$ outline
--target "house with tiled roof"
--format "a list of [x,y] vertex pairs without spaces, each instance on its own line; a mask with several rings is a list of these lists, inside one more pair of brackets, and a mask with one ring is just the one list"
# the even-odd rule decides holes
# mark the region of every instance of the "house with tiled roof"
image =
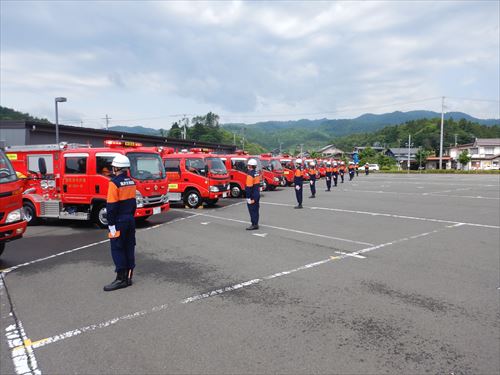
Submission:
[[[500,138],[476,138],[473,143],[453,146],[449,148],[445,151],[445,155],[450,157],[459,169],[474,170],[481,170],[500,169]],[[470,162],[463,166],[458,160],[459,155],[465,150],[471,158]]]

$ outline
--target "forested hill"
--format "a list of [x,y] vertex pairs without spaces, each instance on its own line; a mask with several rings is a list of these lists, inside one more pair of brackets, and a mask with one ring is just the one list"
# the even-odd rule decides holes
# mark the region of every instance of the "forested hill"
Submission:
[[[388,126],[374,132],[368,133],[360,133],[339,137],[332,138],[330,141],[342,150],[349,152],[356,146],[373,146],[375,145],[389,147],[406,147],[408,140],[408,136],[411,135],[411,142],[414,147],[421,147],[427,150],[437,152],[439,151],[440,135],[440,119],[435,118],[433,119],[422,119],[409,121],[403,124],[399,125]],[[500,125],[487,126],[474,122],[463,119],[459,120],[447,119],[444,124],[444,138],[443,142],[445,147],[449,147],[450,145],[459,144],[472,143],[475,138],[500,138]]]
[[23,113],[6,107],[0,106],[0,120],[27,120],[45,122],[49,122],[47,119],[43,118],[37,118],[32,116],[27,113]]
[[[286,121],[271,121],[252,124],[223,124],[223,128],[237,134],[244,134],[249,141],[256,142],[269,149],[278,148],[281,141],[283,148],[288,149],[295,147],[299,144],[303,144],[309,148],[319,147],[328,143],[335,138],[356,133],[367,133],[376,131],[390,125],[397,125],[421,119],[441,118],[441,113],[429,111],[417,111],[403,112],[397,111],[390,113],[377,115],[373,114],[365,114],[353,119],[341,119],[333,120],[329,119]],[[500,119],[478,119],[461,112],[450,112],[445,114],[445,119],[465,120],[482,125],[490,126],[500,124]]]

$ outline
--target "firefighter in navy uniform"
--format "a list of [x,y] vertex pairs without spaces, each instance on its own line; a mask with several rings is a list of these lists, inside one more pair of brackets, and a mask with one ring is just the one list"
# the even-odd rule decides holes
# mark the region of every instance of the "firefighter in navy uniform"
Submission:
[[259,221],[259,217],[260,185],[260,174],[257,170],[257,161],[254,159],[248,159],[248,170],[247,174],[245,192],[247,201],[247,205],[249,212],[251,220],[251,225],[245,229],[249,230],[254,230],[259,229],[258,223]]
[[327,161],[326,166],[326,180],[327,190],[325,191],[331,191],[331,185],[333,173],[333,169],[330,161]]
[[295,163],[294,182],[295,192],[298,205],[293,208],[297,209],[302,209],[303,193],[303,181],[304,173],[305,173],[302,168],[302,159],[298,158],[300,159],[296,159]]
[[316,180],[318,173],[318,172],[315,167],[316,165],[316,163],[311,161],[309,165],[310,167],[307,172],[309,176],[310,180],[309,180],[311,192],[311,196],[308,198],[315,198],[316,190]]
[[349,181],[352,181],[354,177],[355,173],[355,167],[353,162],[349,162],[348,170],[349,176]]
[[332,169],[332,173],[334,185],[335,187],[337,186],[338,178],[338,166],[336,162],[334,162],[333,165]]
[[364,167],[365,169],[365,175],[368,175],[369,173],[369,165],[367,162]]
[[345,166],[345,162],[342,161],[340,166],[339,169],[339,174],[341,179],[341,183],[344,183],[344,175],[346,170]]
[[116,278],[111,284],[104,286],[104,291],[111,291],[127,287],[132,284],[132,276],[135,265],[135,247],[136,243],[135,234],[135,223],[134,216],[136,208],[136,189],[135,182],[127,176],[127,171],[130,167],[130,160],[124,155],[118,155],[113,159],[112,166],[114,176],[109,183],[106,207],[112,258],[115,265]]

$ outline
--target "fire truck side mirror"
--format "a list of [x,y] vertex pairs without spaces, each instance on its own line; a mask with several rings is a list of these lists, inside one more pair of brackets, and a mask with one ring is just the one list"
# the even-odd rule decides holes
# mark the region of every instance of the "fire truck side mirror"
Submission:
[[46,163],[44,158],[39,158],[38,161],[38,167],[40,172],[42,176],[42,177],[46,175],[47,174],[47,170]]

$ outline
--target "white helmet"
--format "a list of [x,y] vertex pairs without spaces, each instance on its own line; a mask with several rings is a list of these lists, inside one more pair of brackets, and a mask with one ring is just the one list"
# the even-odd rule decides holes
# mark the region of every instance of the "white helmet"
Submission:
[[317,164],[313,161],[312,160],[309,164],[311,165],[309,166],[314,166]]
[[332,162],[328,161],[327,160],[326,165],[331,165],[331,163]]
[[302,159],[299,158],[295,160],[295,163],[298,164],[302,164],[303,163]]
[[256,159],[252,159],[254,158],[248,160],[248,165],[251,166],[257,166],[257,162]]
[[113,167],[122,168],[129,168],[130,166],[130,161],[128,157],[124,155],[120,154],[113,159],[111,166],[112,165]]

